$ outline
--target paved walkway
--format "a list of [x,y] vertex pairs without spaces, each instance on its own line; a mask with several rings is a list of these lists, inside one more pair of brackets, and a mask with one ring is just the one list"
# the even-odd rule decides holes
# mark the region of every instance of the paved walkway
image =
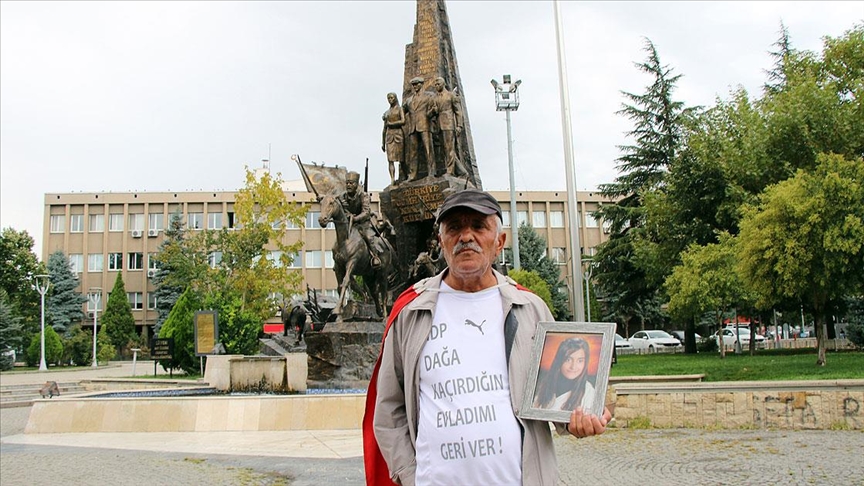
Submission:
[[[23,434],[30,408],[0,408],[0,482],[4,486],[63,485],[112,483],[118,485],[161,484],[256,485],[307,485],[338,484],[342,486],[363,485],[362,448],[359,431],[163,433]],[[864,485],[864,433],[857,431],[799,431],[668,429],[640,430],[611,429],[601,437],[581,440],[555,437],[562,485],[598,484],[603,485],[775,485]],[[71,372],[76,375],[54,380],[71,381],[96,377],[123,376],[129,364],[110,368]],[[46,373],[35,373],[35,383],[44,383]],[[15,375],[2,374],[0,383]]]

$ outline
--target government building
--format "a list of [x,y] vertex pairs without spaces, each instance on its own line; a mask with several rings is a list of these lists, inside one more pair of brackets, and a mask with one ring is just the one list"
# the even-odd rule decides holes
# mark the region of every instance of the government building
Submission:
[[[78,290],[83,296],[95,292],[101,293],[100,308],[102,312],[119,271],[122,276],[139,333],[149,339],[157,319],[154,285],[150,282],[156,271],[154,256],[165,237],[164,230],[173,214],[181,214],[186,227],[191,231],[231,229],[235,222],[233,203],[237,192],[144,192],[54,193],[45,195],[42,262],[58,249],[66,254],[79,283]],[[336,296],[337,283],[333,270],[332,250],[336,237],[333,227],[320,228],[318,222],[320,210],[314,194],[307,191],[302,181],[287,181],[284,186],[287,197],[292,202],[305,203],[308,208],[304,227],[287,227],[286,243],[304,241],[303,248],[290,267],[302,273],[306,285],[326,295]],[[529,224],[547,243],[547,255],[560,266],[562,279],[567,286],[571,285],[568,258],[574,254],[570,247],[566,191],[525,191],[516,193],[517,221]],[[596,247],[608,239],[608,229],[591,215],[602,205],[613,203],[596,192],[577,192],[580,254],[593,255]],[[512,242],[510,223],[510,191],[490,191],[502,206],[508,247]],[[381,214],[379,192],[371,192],[372,210]],[[87,312],[94,311],[88,300]]]

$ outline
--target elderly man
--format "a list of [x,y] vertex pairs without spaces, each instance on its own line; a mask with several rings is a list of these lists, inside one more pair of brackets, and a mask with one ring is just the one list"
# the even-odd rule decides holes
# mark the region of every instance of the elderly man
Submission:
[[[364,450],[367,484],[434,484],[557,485],[557,467],[549,422],[517,418],[516,411],[525,390],[533,338],[538,322],[554,320],[544,301],[491,268],[505,242],[499,204],[489,193],[472,188],[448,195],[440,208],[435,222],[440,224],[438,236],[448,268],[437,276],[418,282],[398,299],[388,320],[382,351],[370,382],[364,425]],[[602,434],[611,416],[607,409],[601,418],[575,409],[568,424],[555,424],[559,432],[581,437]]]
[[374,268],[380,267],[381,263],[379,256],[375,253],[371,240],[375,235],[375,231],[372,226],[370,221],[372,213],[370,207],[370,200],[368,194],[358,190],[359,186],[359,173],[352,171],[347,173],[346,178],[346,192],[339,196],[340,201],[342,205],[351,215],[352,221],[352,225],[357,228],[358,232],[364,241],[369,252],[371,265]]
[[435,162],[433,144],[430,129],[429,119],[435,112],[434,100],[432,96],[422,91],[424,81],[423,77],[414,77],[410,82],[414,93],[404,100],[403,109],[406,117],[405,132],[408,137],[408,154],[407,159],[409,167],[409,174],[408,179],[413,181],[418,178],[420,154],[419,146],[422,142],[424,157],[427,163],[428,177],[435,177]]

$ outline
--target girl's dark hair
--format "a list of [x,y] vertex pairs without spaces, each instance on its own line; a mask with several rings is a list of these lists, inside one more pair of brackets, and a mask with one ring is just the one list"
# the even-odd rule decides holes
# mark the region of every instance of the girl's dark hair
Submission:
[[586,361],[581,375],[572,381],[573,391],[561,410],[573,410],[582,400],[584,394],[590,355],[588,342],[580,338],[570,338],[560,343],[552,364],[545,377],[539,384],[536,401],[541,408],[548,408],[552,406],[556,397],[556,392],[560,389],[560,385],[572,382],[561,374],[561,367],[571,354],[580,349],[584,351]]

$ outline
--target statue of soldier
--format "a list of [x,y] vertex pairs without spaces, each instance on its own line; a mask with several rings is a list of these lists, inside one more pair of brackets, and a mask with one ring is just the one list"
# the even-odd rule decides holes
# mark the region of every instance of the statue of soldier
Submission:
[[364,192],[358,190],[359,186],[359,173],[352,171],[347,173],[346,178],[346,192],[338,197],[344,209],[351,214],[351,224],[358,232],[365,242],[371,258],[371,264],[374,269],[381,265],[380,259],[374,250],[371,240],[375,235],[375,231],[372,226],[371,221],[370,197]]
[[414,77],[410,82],[414,93],[404,100],[403,109],[406,116],[406,133],[408,137],[408,152],[409,180],[416,180],[418,176],[419,162],[419,143],[423,145],[425,158],[427,163],[429,177],[435,177],[435,165],[434,152],[430,129],[429,119],[434,113],[435,107],[433,97],[422,91],[424,81],[423,77]]
[[460,101],[458,95],[446,89],[444,77],[438,77],[433,84],[437,94],[434,98],[437,115],[437,122],[441,135],[447,174],[453,176],[465,175],[467,172],[458,156],[456,149],[456,136],[463,130],[463,121]]

